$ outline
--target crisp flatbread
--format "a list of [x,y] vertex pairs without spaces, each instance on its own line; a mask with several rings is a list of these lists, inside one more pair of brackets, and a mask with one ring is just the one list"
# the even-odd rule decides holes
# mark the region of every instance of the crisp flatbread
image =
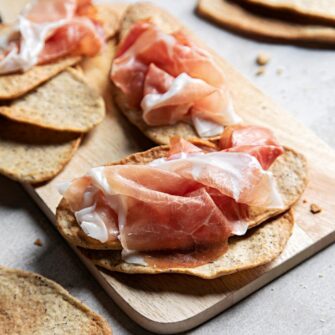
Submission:
[[14,122],[0,117],[0,173],[10,178],[21,182],[25,182],[34,184],[46,181],[58,174],[72,157],[79,145],[81,139],[80,135],[74,133],[60,132],[49,130],[26,124]]
[[0,266],[0,333],[6,335],[45,335],[49,334],[66,335],[111,335],[112,331],[105,320],[67,292],[64,288],[52,281],[34,273],[19,270],[11,269]]
[[36,89],[21,97],[12,101],[7,105],[0,106],[0,114],[12,120],[32,124],[41,127],[56,130],[78,132],[87,132],[102,121],[105,115],[105,108],[103,99],[86,82],[80,72],[74,69],[67,69]]
[[[268,219],[281,213],[287,210],[297,201],[305,189],[307,182],[307,164],[305,158],[301,155],[290,149],[286,149],[284,154],[276,160],[270,169],[273,173],[286,208],[280,209],[267,209],[252,207],[249,212],[250,215],[249,228],[256,226]],[[82,230],[78,224],[65,199],[63,199],[57,208],[56,215],[57,226],[60,232],[68,241],[74,245],[90,249],[121,249],[121,245],[117,239],[102,243],[87,236]],[[168,146],[159,146],[143,152],[133,154],[118,162],[106,165],[127,164],[145,164],[155,159],[163,157],[167,155],[169,148]]]
[[307,19],[316,23],[324,23],[335,24],[335,4],[334,0],[239,0],[241,2],[254,5],[259,6],[274,12],[281,12],[295,15],[299,17]]
[[270,262],[276,258],[284,249],[292,233],[294,223],[293,210],[290,211],[259,226],[250,230],[244,237],[230,237],[227,251],[220,257],[214,261],[201,266],[190,268],[176,267],[168,268],[160,268],[149,266],[130,264],[121,260],[121,251],[113,251],[80,249],[82,253],[96,265],[105,269],[112,271],[122,272],[130,274],[147,274],[176,273],[185,274],[200,277],[204,279],[212,279],[244,270],[253,268]]
[[71,57],[62,59],[51,64],[42,65],[38,65],[27,71],[23,73],[17,73],[4,75],[0,75],[0,100],[7,100],[16,98],[25,94],[51,78],[61,72],[68,67],[73,65],[79,62],[81,58],[79,57]]
[[292,21],[286,21],[274,17],[263,15],[245,8],[238,3],[226,0],[199,0],[197,10],[200,15],[228,29],[246,36],[264,39],[271,41],[278,41],[288,43],[316,46],[335,46],[335,28],[315,25],[295,23]]
[[[83,57],[67,57],[53,63],[42,65],[38,65],[23,73],[17,73],[5,75],[0,75],[0,100],[8,100],[16,98],[25,94],[53,77],[67,68],[79,62]],[[97,5],[98,12],[98,16],[103,22],[103,26],[107,40],[111,38],[118,32],[122,13],[121,9],[125,7],[125,5],[117,4],[112,5]]]

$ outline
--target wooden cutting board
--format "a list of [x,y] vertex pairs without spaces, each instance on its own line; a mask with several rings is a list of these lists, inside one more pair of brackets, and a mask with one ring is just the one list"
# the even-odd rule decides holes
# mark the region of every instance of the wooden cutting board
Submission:
[[[202,323],[231,306],[331,243],[335,240],[335,153],[309,130],[304,127],[290,115],[277,106],[227,63],[223,61],[222,65],[231,88],[237,112],[244,118],[245,122],[267,126],[272,129],[283,144],[289,146],[306,155],[310,166],[310,183],[305,193],[295,209],[296,224],[293,235],[281,256],[273,262],[265,266],[209,281],[180,275],[158,275],[154,276],[115,274],[101,271],[82,256],[78,250],[73,248],[88,268],[109,294],[128,316],[145,328],[160,333],[173,333],[187,330]],[[90,167],[117,160],[131,153],[145,149],[154,144],[147,140],[119,114],[112,104],[108,75],[114,49],[112,44],[104,50],[104,54],[94,60],[94,66],[89,62],[83,65],[84,71],[91,85],[101,92],[105,98],[108,113],[106,119],[84,139],[82,145],[73,159],[59,176],[45,185],[35,188],[25,185],[28,191],[48,216],[53,223],[55,219],[55,209],[60,199],[57,188],[59,182],[84,174]],[[322,212],[315,215],[310,213],[310,203],[316,203],[322,208]]]

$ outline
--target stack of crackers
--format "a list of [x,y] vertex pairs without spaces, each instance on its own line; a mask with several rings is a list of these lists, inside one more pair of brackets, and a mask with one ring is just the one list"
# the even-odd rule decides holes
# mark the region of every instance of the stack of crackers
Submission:
[[[0,75],[0,173],[14,180],[34,184],[42,183],[49,180],[59,173],[70,160],[79,146],[84,134],[88,132],[102,121],[105,115],[105,106],[103,98],[85,80],[82,69],[84,60],[80,57],[69,57],[44,65],[37,65],[27,72]],[[114,36],[119,26],[119,14],[113,7],[99,6],[99,14],[104,24],[105,35],[108,39]]]
[[335,1],[331,0],[264,0],[199,0],[197,10],[200,15],[234,32],[250,37],[266,40],[314,46],[335,46]]

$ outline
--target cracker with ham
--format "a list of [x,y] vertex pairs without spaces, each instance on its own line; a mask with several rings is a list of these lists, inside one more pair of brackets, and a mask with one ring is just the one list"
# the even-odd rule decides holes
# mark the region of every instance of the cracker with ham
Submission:
[[330,26],[324,26],[311,24],[307,22],[305,24],[291,20],[284,20],[275,16],[263,15],[262,12],[252,11],[242,5],[243,4],[225,0],[213,0],[209,1],[203,0],[198,0],[197,12],[202,16],[232,31],[248,36],[274,41],[280,41],[290,43],[309,45],[331,46],[335,44],[335,28]]
[[115,101],[124,115],[146,135],[157,144],[167,144],[171,136],[177,135],[184,138],[205,137],[211,137],[221,133],[224,125],[236,123],[241,120],[235,112],[228,85],[225,80],[225,75],[215,55],[205,47],[176,20],[167,13],[152,5],[145,3],[141,3],[129,7],[122,20],[120,30],[120,42],[117,53],[112,65],[111,78],[114,85],[113,93]]
[[80,135],[73,133],[61,132],[49,130],[34,126],[11,121],[1,118],[0,121],[0,173],[14,180],[35,184],[49,180],[59,173],[65,166],[75,153],[79,145],[81,139]]
[[213,279],[218,277],[253,268],[270,262],[276,258],[284,249],[292,233],[294,224],[294,218],[292,210],[270,220],[259,226],[250,230],[244,237],[233,237],[229,239],[227,251],[219,258],[207,264],[196,267],[178,267],[160,268],[153,266],[145,266],[128,263],[122,260],[121,252],[116,251],[80,249],[83,254],[96,265],[107,270],[132,274],[150,274],[173,273],[185,274],[207,279]]
[[26,334],[52,334],[65,335],[69,334],[92,335],[112,335],[112,332],[107,322],[100,316],[86,306],[58,284],[38,274],[34,273],[0,266],[0,290],[1,312],[0,325],[1,333],[9,335]]
[[[55,52],[58,46],[50,48],[49,46],[49,53],[53,52],[54,55],[57,55],[57,58],[53,60],[49,60],[43,64],[38,64],[23,72],[21,71],[15,73],[1,74],[0,77],[0,100],[10,100],[19,97],[36,88],[36,87],[49,80],[67,68],[80,62],[84,58],[80,55],[66,55],[65,50],[63,56],[59,56]],[[125,5],[99,5],[94,7],[95,14],[94,15],[96,20],[100,21],[104,32],[104,39],[107,40],[115,36],[118,30],[122,12],[124,11]],[[0,27],[0,34],[4,34],[5,30],[9,28],[6,24]],[[60,36],[59,41],[66,41],[65,36]],[[99,51],[99,49],[93,45],[94,52]],[[54,11],[55,9],[49,10],[49,15]],[[55,0],[54,3],[62,3],[59,1]],[[71,41],[71,43],[75,45],[75,41]],[[43,3],[43,0],[39,2]]]
[[0,106],[0,114],[11,120],[30,124],[49,129],[62,131],[81,132],[87,132],[101,122],[105,115],[105,107],[103,99],[87,84],[80,71],[73,69],[67,69],[33,91],[19,98],[14,100],[5,106]]
[[[277,159],[271,167],[270,170],[273,174],[284,202],[284,207],[280,209],[268,209],[253,207],[249,208],[249,214],[248,227],[251,228],[260,224],[268,219],[286,211],[297,201],[305,189],[307,182],[307,164],[304,157],[291,149],[285,149],[284,154]],[[63,199],[57,209],[57,226],[62,235],[70,242],[74,245],[89,249],[121,249],[120,241],[116,239],[111,239],[104,243],[92,238],[85,234],[78,224],[74,215],[65,199]],[[147,164],[157,159],[168,156],[169,146],[159,146],[144,152],[131,155],[124,159],[111,165]],[[193,143],[197,145],[212,146],[217,147],[217,140],[208,141],[194,140]]]

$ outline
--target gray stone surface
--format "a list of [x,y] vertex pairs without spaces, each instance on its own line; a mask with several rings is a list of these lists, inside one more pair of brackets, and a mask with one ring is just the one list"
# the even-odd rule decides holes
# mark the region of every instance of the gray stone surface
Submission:
[[[313,50],[289,46],[265,44],[245,39],[224,31],[200,19],[193,14],[195,1],[189,0],[156,1],[181,18],[215,49],[235,66],[256,85],[313,130],[330,145],[335,148],[335,101],[334,97],[335,67],[333,51]],[[188,333],[197,335],[210,334],[335,334],[335,287],[334,283],[335,271],[335,246],[331,246],[212,320]],[[38,272],[60,283],[73,294],[107,319],[113,328],[115,334],[149,334],[129,319],[113,302],[84,267],[43,214],[19,185],[0,176],[0,264]],[[255,59],[259,51],[265,51],[271,54],[271,60],[267,67],[265,75],[259,77],[255,76],[256,69]],[[35,246],[34,241],[39,237],[42,241],[42,247]],[[282,75],[276,74],[279,68],[283,69]]]

